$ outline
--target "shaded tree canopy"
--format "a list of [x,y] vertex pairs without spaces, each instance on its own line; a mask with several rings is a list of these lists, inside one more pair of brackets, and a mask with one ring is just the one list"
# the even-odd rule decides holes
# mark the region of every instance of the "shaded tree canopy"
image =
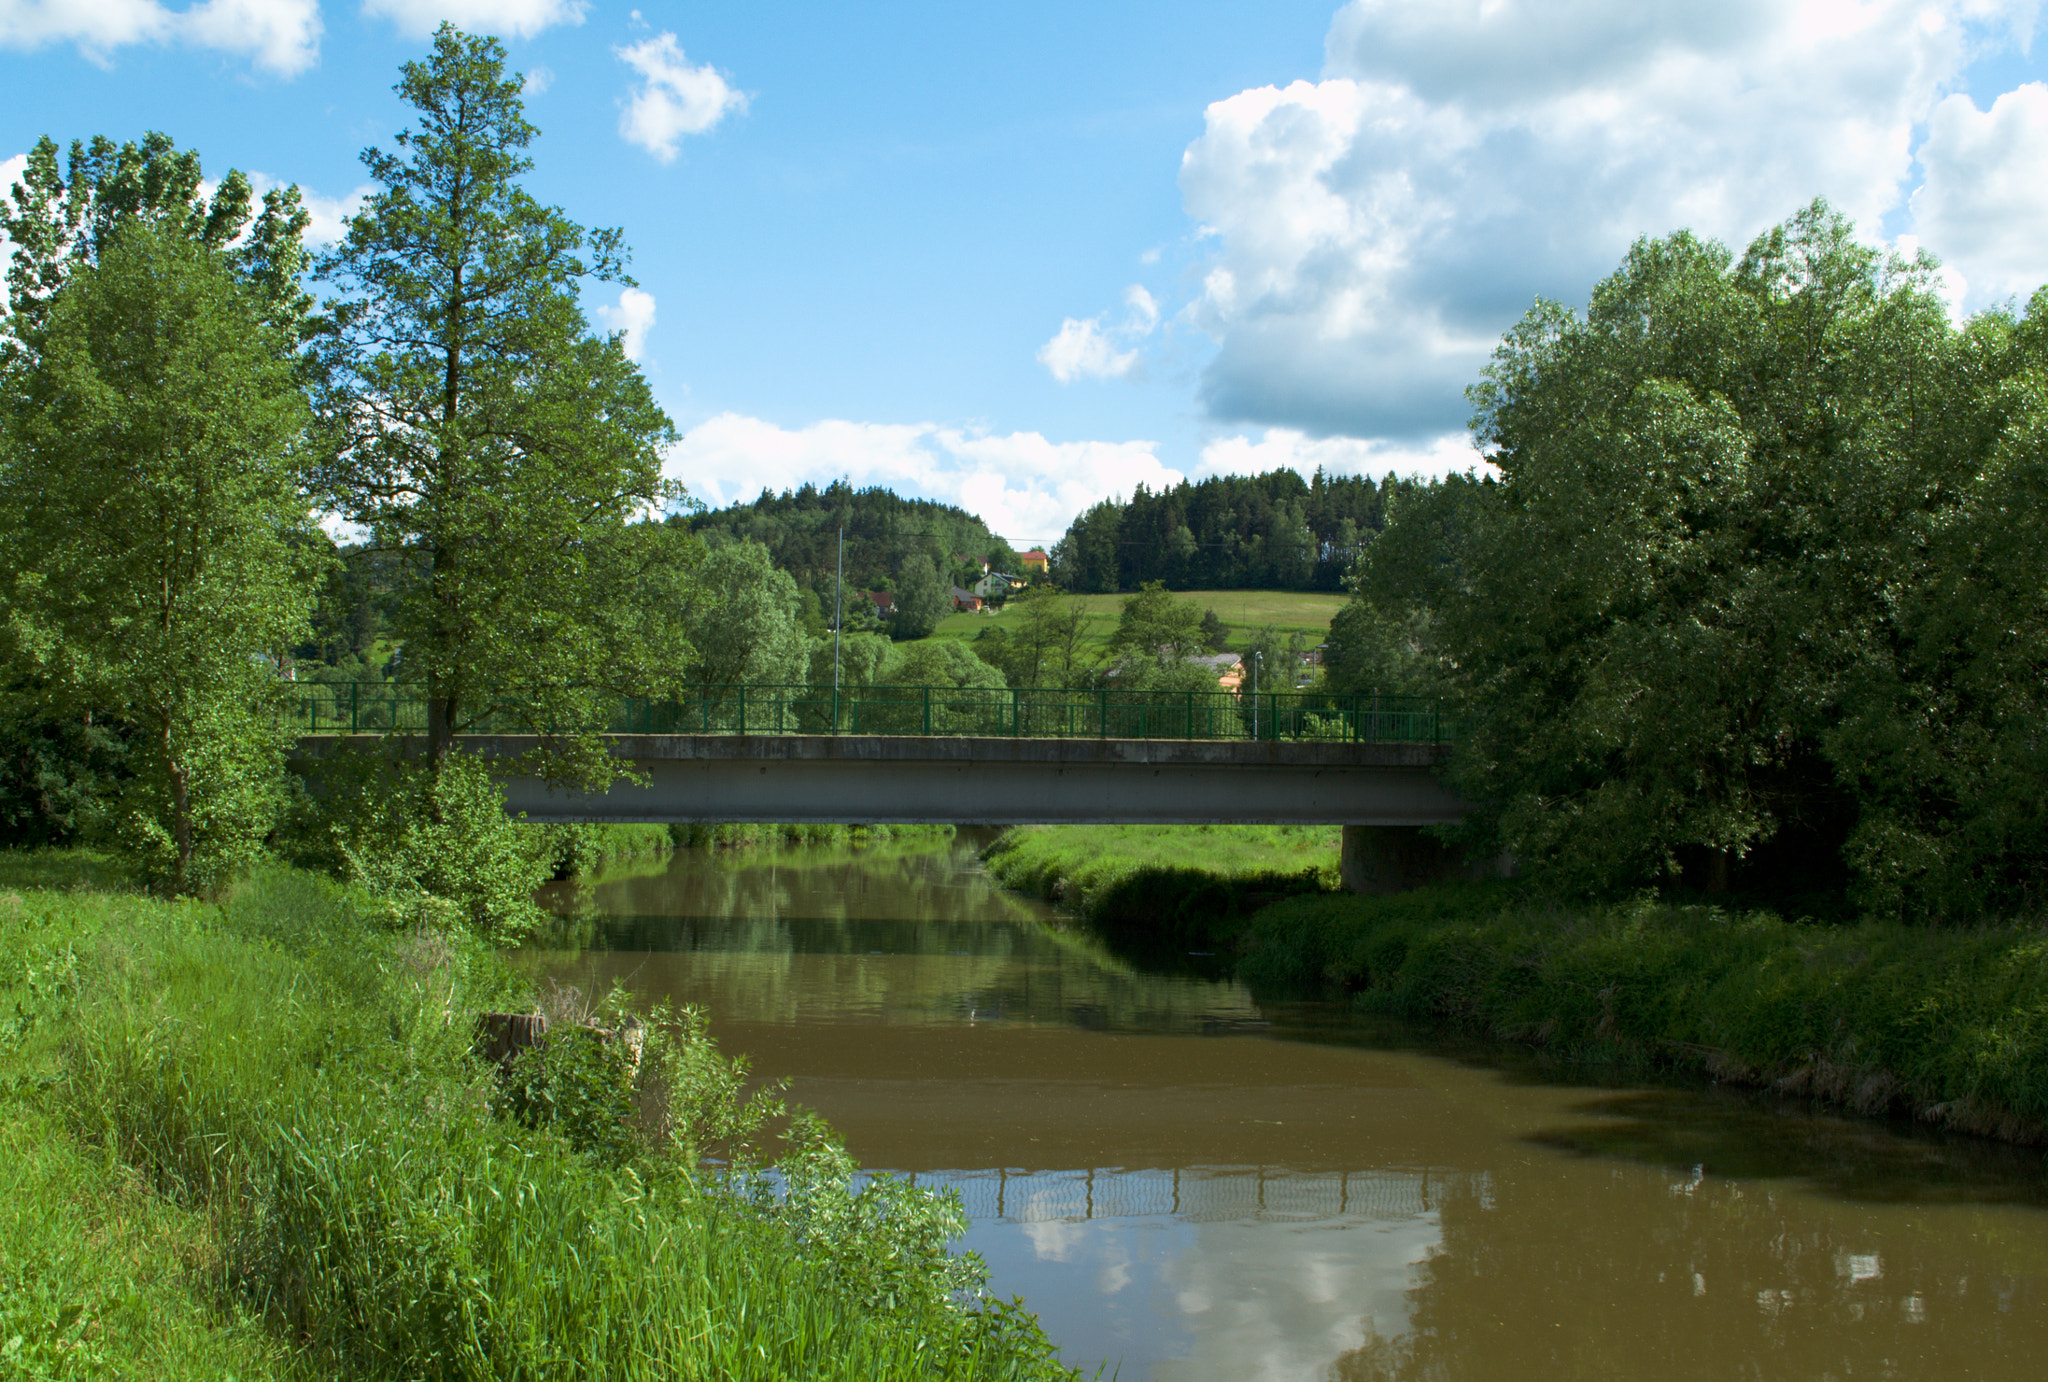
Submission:
[[765,490],[756,500],[675,520],[715,543],[723,538],[752,540],[767,546],[777,566],[792,573],[801,587],[817,593],[829,618],[842,527],[845,533],[845,576],[850,590],[894,589],[909,559],[924,555],[948,584],[978,577],[984,561],[999,570],[1016,572],[1016,554],[1004,539],[991,533],[981,519],[958,508],[928,500],[902,498],[882,487],[856,489],[841,480],[821,489],[808,484],[779,495]]
[[1477,433],[1501,473],[1497,483],[1456,478],[1406,498],[1364,561],[1353,640],[1389,630],[1413,652],[1405,669],[1453,698],[1463,731],[1454,777],[1489,813],[1480,823],[1530,866],[1574,887],[1607,889],[1687,875],[1707,885],[1851,882],[1865,905],[1955,915],[2036,902],[2048,862],[2042,793],[2048,650],[2039,572],[2048,568],[2047,296],[2022,321],[2000,311],[1952,326],[1925,256],[1909,262],[1857,242],[1849,222],[1818,202],[1736,255],[1688,234],[1639,242],[1581,315],[1541,302],[1503,341],[1474,397]]
[[1319,469],[1309,481],[1284,468],[1259,476],[1217,476],[1154,493],[1141,485],[1128,501],[1104,500],[1078,517],[1051,552],[1051,576],[1063,587],[1083,594],[1131,591],[1152,580],[1177,589],[1339,590],[1365,544],[1384,526],[1389,500],[1413,484],[1390,476],[1379,483],[1359,476],[1329,476]]

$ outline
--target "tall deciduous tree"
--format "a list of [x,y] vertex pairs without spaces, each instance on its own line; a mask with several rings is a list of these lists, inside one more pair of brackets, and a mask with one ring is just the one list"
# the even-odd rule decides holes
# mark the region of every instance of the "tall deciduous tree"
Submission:
[[930,557],[920,553],[906,558],[900,572],[895,593],[895,612],[890,633],[900,641],[927,638],[952,608],[951,583],[943,577]]
[[768,549],[760,543],[742,540],[713,548],[696,571],[684,616],[684,626],[692,646],[691,679],[718,686],[801,683],[808,669],[809,641],[798,619],[800,599],[793,576],[773,566]]
[[379,186],[318,270],[344,290],[331,305],[322,416],[334,435],[325,483],[336,509],[420,568],[394,613],[407,675],[426,684],[430,756],[438,764],[456,734],[493,715],[542,731],[602,727],[613,696],[659,690],[680,680],[688,657],[677,620],[652,620],[649,611],[678,609],[673,590],[695,544],[675,529],[632,521],[682,493],[660,477],[660,451],[676,434],[617,337],[591,334],[578,298],[584,278],[630,283],[618,231],[587,231],[519,186],[536,130],[524,117],[519,76],[507,73],[501,44],[442,25],[426,61],[405,64],[396,90],[419,114],[393,153],[371,148],[362,159]]
[[1725,886],[1746,861],[1790,841],[1800,864],[1838,852],[1858,806],[1836,739],[1864,670],[1884,664],[1910,635],[1898,622],[1899,596],[1919,585],[1924,516],[1947,506],[1983,454],[1977,386],[1931,282],[1931,262],[1904,263],[1856,242],[1849,224],[1819,202],[1735,256],[1686,234],[1638,243],[1581,317],[1542,303],[1505,339],[1475,396],[1478,433],[1502,475],[1497,486],[1461,482],[1403,510],[1366,555],[1362,593],[1386,612],[1420,607],[1436,675],[1460,702],[1460,785],[1492,808],[1507,842],[1527,864],[1586,887],[1628,886],[1693,868],[1710,889]]
[[6,275],[7,314],[0,340],[0,362],[26,363],[34,358],[37,334],[47,321],[56,295],[76,269],[94,263],[118,229],[139,219],[213,250],[216,262],[232,271],[264,321],[296,340],[311,303],[298,282],[306,264],[301,238],[309,220],[296,187],[274,188],[263,195],[260,212],[247,176],[232,169],[209,191],[197,152],[179,149],[167,135],[153,132],[140,141],[118,144],[104,137],[73,143],[63,164],[56,143],[46,136],[31,149],[21,178],[0,201],[0,229],[15,247]]
[[35,366],[22,374],[0,481],[11,652],[71,695],[137,727],[129,817],[160,879],[175,891],[202,885],[249,851],[270,827],[283,794],[275,656],[304,633],[314,577],[295,451],[307,414],[287,339],[227,256],[171,219],[131,218],[102,237],[92,263],[75,266],[41,313],[34,332]]

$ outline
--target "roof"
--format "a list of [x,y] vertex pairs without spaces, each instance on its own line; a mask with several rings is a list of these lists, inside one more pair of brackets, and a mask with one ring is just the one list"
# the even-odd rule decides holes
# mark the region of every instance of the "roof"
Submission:
[[1209,666],[1220,673],[1242,662],[1241,654],[1226,652],[1215,654],[1201,655],[1188,659],[1193,664]]

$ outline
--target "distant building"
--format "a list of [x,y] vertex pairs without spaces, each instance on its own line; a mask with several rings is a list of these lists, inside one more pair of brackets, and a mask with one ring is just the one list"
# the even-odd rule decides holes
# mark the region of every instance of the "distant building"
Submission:
[[1002,597],[1014,590],[1024,588],[1028,582],[999,572],[988,572],[974,583],[972,591],[986,599]]
[[894,616],[893,593],[885,591],[869,591],[866,596],[875,606],[878,617],[886,619]]
[[1192,664],[1209,667],[1217,677],[1219,686],[1236,691],[1244,681],[1244,670],[1240,656],[1235,653],[1224,653],[1198,656],[1189,660]]
[[1035,548],[1020,555],[1018,560],[1021,568],[1034,574],[1043,575],[1048,571],[1049,559],[1046,553],[1042,550]]
[[952,588],[953,603],[957,611],[978,612],[983,608],[984,602],[982,598],[971,591],[956,585]]

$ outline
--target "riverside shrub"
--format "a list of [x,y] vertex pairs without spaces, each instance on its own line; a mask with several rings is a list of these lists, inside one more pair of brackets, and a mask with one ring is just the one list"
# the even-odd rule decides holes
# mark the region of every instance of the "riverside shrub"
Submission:
[[[703,1139],[678,1125],[720,1108],[746,1122],[741,1070],[720,1058],[696,1025],[654,1026],[644,1066],[685,1087],[668,1089],[667,1120],[626,1113],[611,1069],[571,1119],[502,1116],[506,1086],[470,1052],[473,1013],[526,1001],[501,959],[466,928],[425,928],[388,901],[307,874],[272,870],[239,887],[220,908],[24,889],[12,908],[11,954],[35,956],[0,976],[19,993],[30,970],[56,996],[40,1002],[33,1069],[71,1136],[139,1176],[152,1198],[207,1226],[204,1294],[268,1324],[312,1365],[367,1378],[1066,1377],[1029,1314],[985,1300],[976,1263],[946,1253],[959,1205],[901,1186],[854,1191],[843,1153],[820,1127],[802,1130],[782,1167],[740,1127],[757,1172],[743,1182],[697,1163]],[[551,1072],[563,1087],[576,1078],[572,1060]]]
[[2048,934],[2032,922],[1935,929],[1885,919],[1842,925],[1642,899],[1609,907],[1563,910],[1533,904],[1511,883],[1453,885],[1379,899],[1340,895],[1287,899],[1259,912],[1236,936],[1240,976],[1255,985],[1323,984],[1352,991],[1359,1009],[1465,1028],[1488,1036],[1533,1044],[1572,1059],[1703,1068],[1717,1076],[1826,1098],[1866,1113],[1903,1112],[1926,1122],[2023,1141],[2048,1141]]

